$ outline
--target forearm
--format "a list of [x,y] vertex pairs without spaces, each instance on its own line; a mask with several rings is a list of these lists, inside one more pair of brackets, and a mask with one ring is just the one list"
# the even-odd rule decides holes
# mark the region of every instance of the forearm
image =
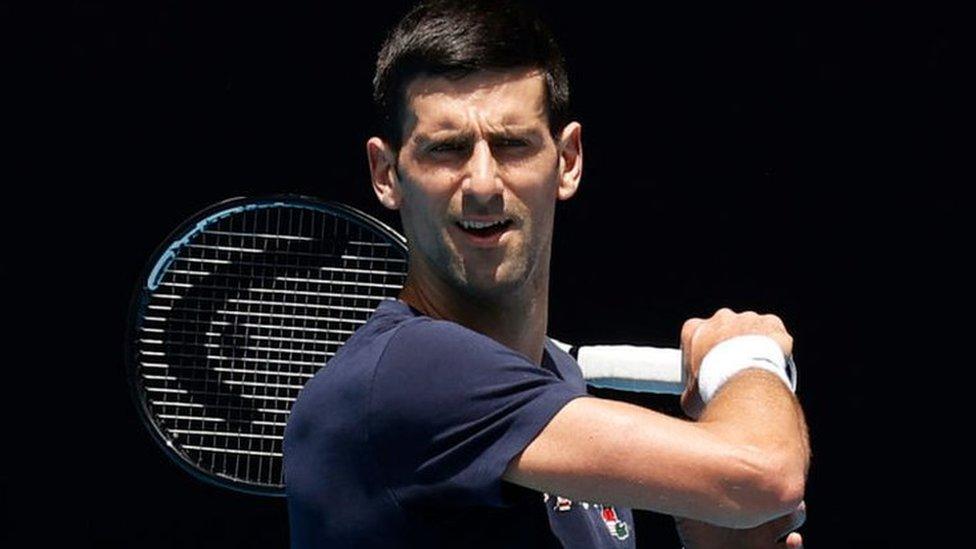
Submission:
[[766,472],[768,482],[781,483],[776,489],[781,490],[784,508],[786,513],[802,499],[810,458],[810,452],[807,428],[801,408],[794,394],[772,373],[757,369],[748,369],[737,374],[725,383],[705,408],[698,421],[699,425],[755,457],[759,469]]

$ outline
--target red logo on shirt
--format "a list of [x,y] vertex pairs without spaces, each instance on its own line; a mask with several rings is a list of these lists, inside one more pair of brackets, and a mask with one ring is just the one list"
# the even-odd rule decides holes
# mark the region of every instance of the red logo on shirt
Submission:
[[[626,540],[629,536],[629,525],[623,520],[621,520],[613,506],[598,504],[591,504],[587,502],[579,502],[586,511],[592,506],[595,511],[599,511],[600,516],[607,528],[610,535],[619,540]],[[573,501],[560,496],[556,496],[556,503],[553,509],[559,511],[567,511],[571,510]],[[548,493],[543,493],[543,498],[544,502],[548,503],[550,497]]]
[[610,535],[618,539],[623,540],[629,538],[629,528],[626,522],[622,520],[620,520],[615,510],[612,506],[605,506],[602,511],[602,517],[609,531]]

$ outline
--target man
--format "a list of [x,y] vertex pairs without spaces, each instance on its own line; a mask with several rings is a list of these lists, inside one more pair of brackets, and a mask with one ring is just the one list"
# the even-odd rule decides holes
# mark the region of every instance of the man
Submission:
[[809,456],[804,420],[796,399],[775,373],[755,368],[733,371],[705,405],[696,378],[705,355],[744,334],[762,335],[780,357],[791,352],[792,340],[777,317],[722,309],[709,319],[689,319],[680,333],[690,379],[681,404],[696,422],[683,421],[635,406],[588,396],[578,366],[546,338],[549,270],[555,202],[573,197],[582,175],[581,124],[568,119],[568,83],[555,41],[534,15],[515,3],[470,1],[420,4],[402,19],[379,52],[374,96],[386,127],[366,144],[373,186],[382,205],[399,211],[409,243],[409,274],[399,300],[384,302],[321,372],[306,385],[293,408],[285,436],[285,469],[293,547],[635,547],[631,507],[675,515],[686,547],[798,547],[801,540],[795,532],[783,544],[775,541],[802,523],[802,501]]

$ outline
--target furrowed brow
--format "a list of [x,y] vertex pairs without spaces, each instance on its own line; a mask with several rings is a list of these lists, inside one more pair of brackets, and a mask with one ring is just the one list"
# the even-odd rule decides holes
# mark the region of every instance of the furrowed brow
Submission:
[[[451,131],[449,132],[438,132],[433,135],[420,133],[416,135],[415,140],[420,146],[434,142],[464,143],[474,141],[474,133],[466,131]],[[505,138],[503,139],[519,138],[523,138],[535,136],[538,132],[534,127],[515,127],[513,128],[504,128],[499,131],[489,132],[489,138],[494,139]]]

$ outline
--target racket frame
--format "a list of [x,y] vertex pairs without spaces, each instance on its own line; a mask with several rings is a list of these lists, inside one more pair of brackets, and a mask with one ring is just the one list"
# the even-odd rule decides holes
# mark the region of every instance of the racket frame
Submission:
[[172,440],[156,422],[139,375],[140,369],[136,340],[143,322],[142,315],[151,293],[180,248],[188,243],[192,235],[212,223],[237,212],[292,204],[331,213],[346,220],[369,226],[403,250],[405,258],[407,249],[406,238],[377,218],[343,203],[322,200],[306,195],[287,193],[232,197],[206,206],[172,230],[155,250],[141,270],[133,288],[129,305],[123,347],[123,365],[129,392],[141,420],[155,442],[169,458],[190,475],[211,485],[253,495],[279,497],[285,497],[285,487],[270,486],[247,482],[208,470],[192,460],[174,444]]

